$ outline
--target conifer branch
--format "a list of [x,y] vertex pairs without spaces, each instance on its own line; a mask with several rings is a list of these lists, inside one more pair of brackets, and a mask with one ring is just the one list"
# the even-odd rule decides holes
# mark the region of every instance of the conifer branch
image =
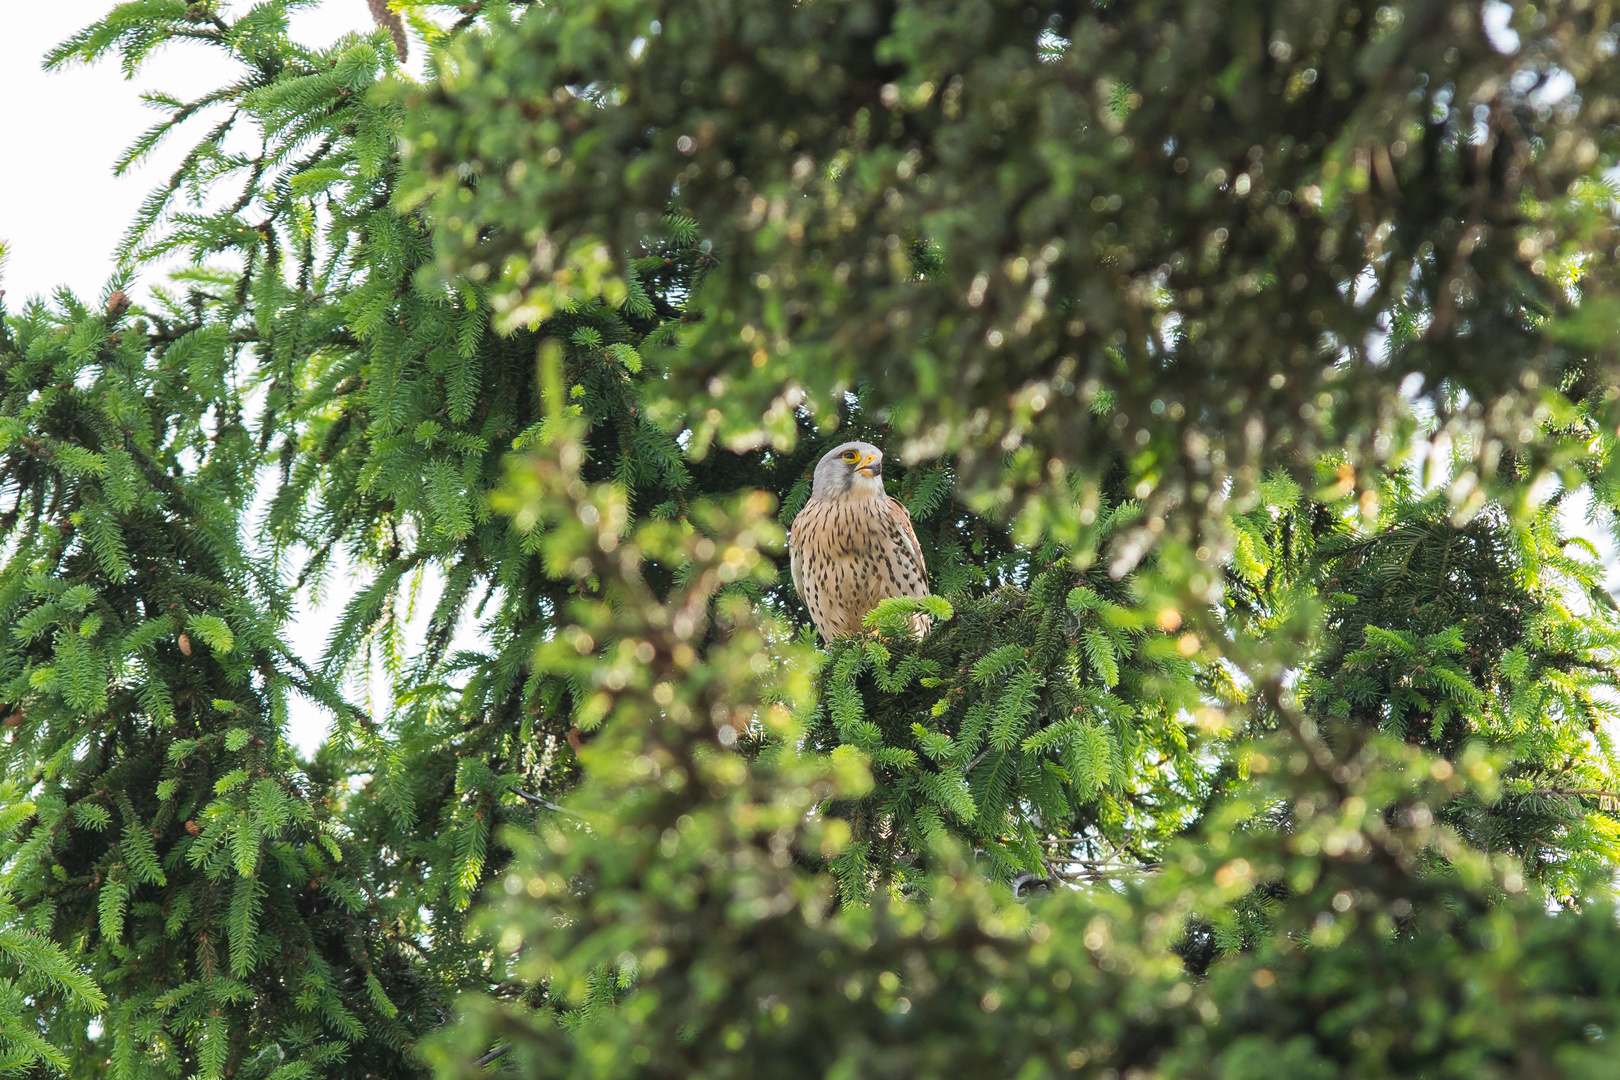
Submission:
[[1530,789],[1519,794],[1531,796],[1563,796],[1599,798],[1606,800],[1620,800],[1620,791],[1596,788],[1552,787]]
[[370,11],[377,24],[388,29],[392,37],[399,62],[403,64],[408,61],[408,40],[403,21],[398,13],[390,7],[387,0],[367,0]]

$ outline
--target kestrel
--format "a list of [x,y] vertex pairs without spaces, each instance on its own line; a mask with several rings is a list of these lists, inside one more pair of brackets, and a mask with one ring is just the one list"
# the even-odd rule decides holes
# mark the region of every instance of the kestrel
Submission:
[[[882,452],[865,442],[848,442],[829,451],[816,466],[810,499],[791,524],[789,548],[793,583],[823,640],[862,632],[864,616],[887,597],[924,597],[929,593],[925,564],[907,509],[897,500],[887,495],[882,485]],[[926,632],[932,620],[919,613],[912,622],[918,633]]]

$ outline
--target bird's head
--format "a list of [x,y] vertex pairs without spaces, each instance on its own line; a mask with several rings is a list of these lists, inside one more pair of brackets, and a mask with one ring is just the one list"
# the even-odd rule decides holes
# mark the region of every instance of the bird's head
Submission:
[[822,457],[815,470],[812,494],[812,499],[829,499],[851,494],[876,497],[883,494],[882,479],[883,454],[877,447],[865,442],[848,442],[834,448]]

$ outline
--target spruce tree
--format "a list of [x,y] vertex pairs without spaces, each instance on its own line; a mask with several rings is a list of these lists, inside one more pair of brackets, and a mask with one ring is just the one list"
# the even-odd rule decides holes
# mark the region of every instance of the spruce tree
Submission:
[[[1620,1010],[1613,715],[1620,614],[1564,510],[1585,491],[1603,528],[1616,508],[1611,189],[1616,32],[1603,5],[1527,5],[1494,37],[1475,3],[881,4],[396,4],[377,32],[310,49],[288,36],[289,1],[135,0],[61,45],[50,64],[117,60],[133,73],[156,48],[222,49],[241,74],[135,137],[121,168],[185,131],[197,141],[129,229],[119,273],[94,305],[65,293],[0,314],[0,1069],[134,1077],[519,1076],[1599,1076]],[[784,537],[823,451],[853,436],[884,446],[929,564],[935,596],[881,604],[863,637],[819,643],[786,575]],[[321,648],[289,640],[293,605],[348,572],[363,582]],[[307,761],[285,739],[290,694],[331,712],[333,736]],[[432,53],[422,84],[398,73],[403,26]],[[347,680],[381,663],[384,699],[353,702]],[[179,253],[191,264],[165,283],[151,267]]]

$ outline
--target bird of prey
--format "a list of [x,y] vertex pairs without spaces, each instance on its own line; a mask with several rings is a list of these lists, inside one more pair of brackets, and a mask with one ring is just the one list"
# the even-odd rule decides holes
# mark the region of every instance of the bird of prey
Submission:
[[[790,561],[793,584],[823,640],[862,632],[864,616],[886,598],[928,596],[926,566],[907,510],[899,501],[887,495],[882,485],[882,452],[865,442],[848,442],[829,451],[816,466],[810,500],[794,519],[790,531]],[[918,633],[926,632],[932,620],[920,613],[912,621]]]

